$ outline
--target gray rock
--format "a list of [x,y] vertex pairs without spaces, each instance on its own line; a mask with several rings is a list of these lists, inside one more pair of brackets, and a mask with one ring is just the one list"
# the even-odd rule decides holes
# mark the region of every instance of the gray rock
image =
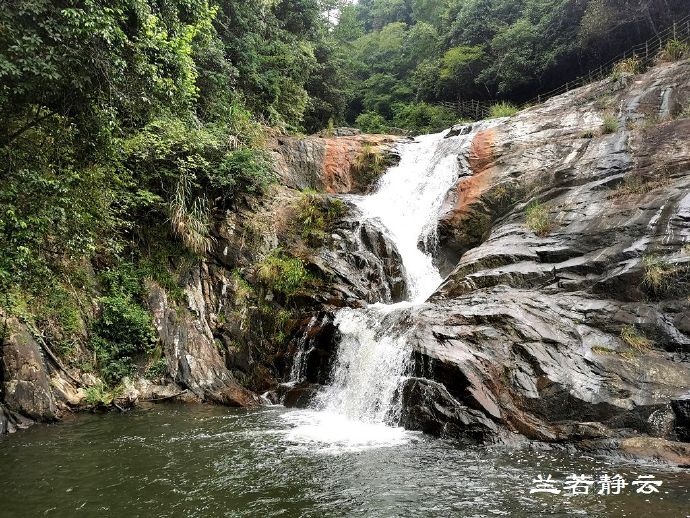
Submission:
[[197,271],[196,282],[187,287],[188,307],[178,307],[170,302],[164,290],[154,283],[149,283],[149,292],[148,303],[153,315],[153,322],[164,348],[169,374],[178,385],[189,390],[200,399],[231,406],[256,406],[261,404],[260,398],[255,394],[240,386],[226,366],[214,342],[213,336],[207,320],[205,299],[201,273]]
[[[0,353],[0,377],[4,404],[9,410],[35,420],[44,421],[51,421],[57,419],[58,411],[50,384],[50,378],[47,365],[41,353],[40,347],[25,327],[12,317],[7,320],[8,332],[2,345]],[[12,421],[5,413],[5,429]]]
[[498,433],[498,426],[489,419],[484,413],[470,409],[456,400],[442,384],[422,378],[407,378],[401,387],[402,409],[400,424],[406,428],[413,430],[419,430],[436,436],[451,437],[470,444],[480,444],[494,441]]

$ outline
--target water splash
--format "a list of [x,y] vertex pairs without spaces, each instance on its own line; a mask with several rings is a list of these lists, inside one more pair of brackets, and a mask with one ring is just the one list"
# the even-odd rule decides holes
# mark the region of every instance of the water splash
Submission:
[[374,304],[362,309],[344,308],[337,313],[335,321],[341,336],[331,375],[332,383],[321,392],[309,410],[293,412],[285,416],[295,427],[288,436],[293,442],[325,445],[329,451],[348,451],[361,448],[397,445],[408,440],[409,434],[396,426],[401,406],[397,394],[401,381],[410,372],[412,351],[407,338],[413,330],[404,324],[405,309],[425,301],[443,281],[433,262],[432,252],[426,244],[435,242],[437,224],[446,194],[458,181],[462,167],[457,157],[468,149],[476,130],[467,135],[445,139],[443,133],[421,137],[399,146],[400,163],[389,169],[379,182],[376,192],[367,196],[353,196],[352,200],[360,209],[367,220],[378,225],[398,249],[406,272],[409,301],[395,304]]

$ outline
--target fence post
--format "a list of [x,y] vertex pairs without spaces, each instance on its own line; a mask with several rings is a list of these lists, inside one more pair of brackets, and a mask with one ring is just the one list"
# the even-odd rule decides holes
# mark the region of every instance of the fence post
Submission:
[[677,39],[677,25],[675,21],[674,20],[673,27],[673,38],[674,40]]
[[645,59],[648,60],[649,58],[649,44],[647,40],[645,43]]

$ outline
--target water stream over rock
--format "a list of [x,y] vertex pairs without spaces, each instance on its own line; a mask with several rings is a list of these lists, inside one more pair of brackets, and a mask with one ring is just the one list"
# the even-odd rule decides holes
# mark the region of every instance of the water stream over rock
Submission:
[[[364,308],[344,308],[336,313],[335,324],[339,328],[340,339],[330,378],[330,383],[313,401],[309,410],[298,411],[284,415],[296,425],[291,437],[296,442],[312,442],[348,448],[397,444],[405,438],[405,431],[396,427],[400,413],[399,389],[401,380],[410,373],[412,353],[405,336],[412,330],[399,322],[405,318],[405,309],[424,302],[442,282],[442,277],[433,262],[432,252],[435,245],[437,222],[446,194],[456,183],[462,170],[458,158],[472,141],[476,130],[465,135],[446,138],[444,133],[422,136],[399,146],[401,160],[381,178],[375,192],[371,195],[350,197],[368,222],[378,226],[396,247],[401,257],[405,273],[408,295],[406,301],[393,304],[376,303]],[[294,382],[300,381],[299,375],[303,370],[304,350],[298,350],[291,374]]]

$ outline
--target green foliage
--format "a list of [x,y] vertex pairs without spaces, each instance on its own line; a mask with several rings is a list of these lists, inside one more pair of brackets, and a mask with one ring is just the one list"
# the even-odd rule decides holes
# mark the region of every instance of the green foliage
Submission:
[[346,205],[339,199],[312,191],[307,190],[302,193],[300,198],[294,205],[291,223],[292,229],[303,238],[310,247],[319,247],[333,228],[335,223],[344,216],[347,210]]
[[103,384],[99,384],[85,388],[85,400],[88,405],[93,406],[110,406],[113,402],[121,393],[121,388],[119,387],[111,390]]
[[405,129],[414,134],[422,134],[439,132],[459,122],[459,118],[455,111],[438,105],[432,105],[422,102],[423,103],[399,104],[394,106],[394,119],[393,123],[396,127]]
[[390,129],[386,120],[383,116],[375,112],[364,112],[358,116],[355,122],[356,127],[367,133],[378,134],[390,133]]
[[632,348],[638,350],[645,350],[651,348],[655,343],[639,331],[635,325],[625,325],[621,330],[621,339]]
[[354,172],[360,183],[365,186],[369,186],[376,181],[382,176],[389,164],[385,156],[380,149],[372,146],[365,144],[357,155],[353,165]]
[[690,46],[686,43],[682,41],[674,39],[667,42],[664,47],[663,54],[664,59],[671,61],[677,61],[684,58],[690,54]]
[[273,252],[258,263],[257,268],[258,277],[264,286],[276,292],[284,295],[288,297],[295,295],[304,288],[310,277],[302,260],[298,258],[288,257],[279,249]]
[[[578,78],[658,33],[660,29],[687,15],[687,0],[667,0],[660,2],[640,0],[363,0],[342,9],[341,24],[335,27],[342,60],[348,104],[345,114],[348,121],[353,122],[363,113],[374,112],[392,122],[394,104],[453,102],[462,99],[505,99],[519,105],[538,93],[552,90]],[[414,132],[414,128],[396,122],[397,127]]]
[[491,106],[490,111],[490,118],[494,118],[509,117],[515,114],[519,111],[519,108],[507,102],[501,102]]
[[603,122],[601,128],[601,133],[605,135],[610,134],[617,132],[619,128],[619,124],[618,120],[615,116],[611,115],[604,115]]
[[549,207],[538,202],[533,202],[527,206],[525,213],[526,219],[526,224],[529,229],[539,236],[545,236],[552,230],[553,226],[549,212]]
[[133,375],[135,368],[135,358],[151,352],[157,338],[152,325],[151,316],[141,303],[144,293],[143,279],[132,264],[123,264],[120,268],[108,270],[102,275],[102,287],[105,295],[99,299],[101,309],[99,318],[92,325],[91,345],[96,357],[98,370],[105,381],[111,386],[120,382],[123,377]]
[[161,357],[149,365],[144,374],[146,378],[153,381],[158,380],[164,377],[167,373],[167,363],[165,358]]

